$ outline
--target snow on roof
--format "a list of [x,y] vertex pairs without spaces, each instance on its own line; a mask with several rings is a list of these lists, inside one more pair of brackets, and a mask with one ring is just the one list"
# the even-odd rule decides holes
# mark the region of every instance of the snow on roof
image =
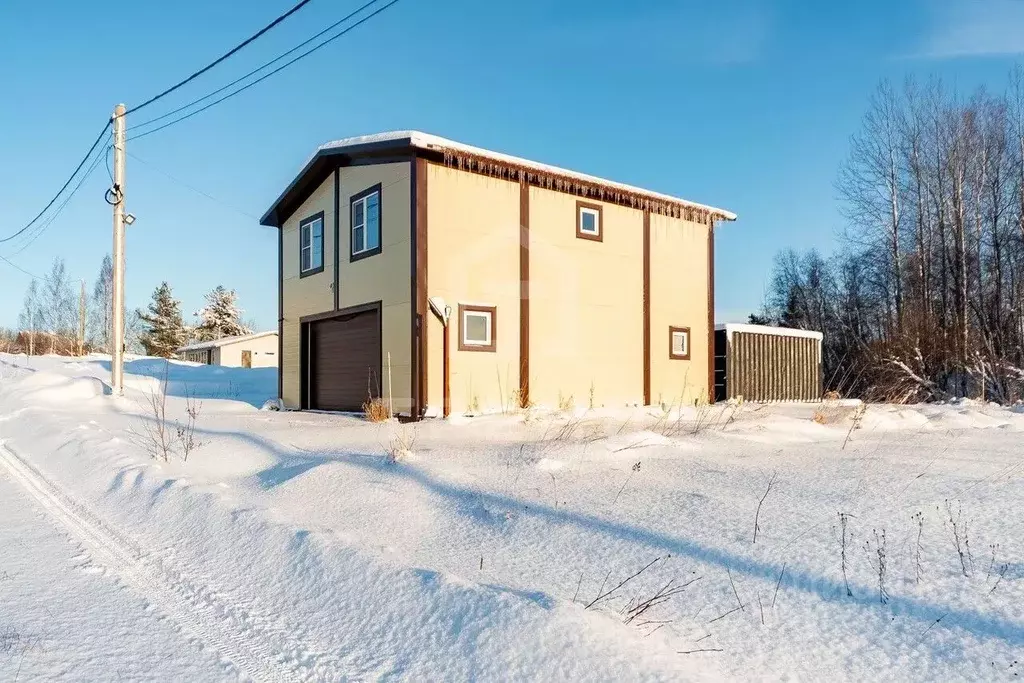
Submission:
[[346,138],[322,144],[303,166],[304,170],[314,158],[322,152],[378,143],[392,142],[407,139],[412,147],[425,150],[462,152],[533,169],[539,172],[566,176],[582,181],[603,185],[626,192],[645,195],[658,200],[672,202],[707,211],[726,220],[735,220],[737,215],[729,211],[693,202],[688,200],[601,178],[465,144],[438,136],[413,130],[387,132]]
[[820,341],[824,338],[821,332],[791,328],[735,323],[716,324],[716,330],[725,330],[727,334],[727,338],[731,339],[733,334],[737,332],[756,334],[781,336],[807,338],[815,339]]
[[203,342],[196,342],[176,349],[178,353],[189,351],[199,350],[224,346],[230,344],[253,340],[279,334],[276,330],[230,337],[225,337],[215,340]]

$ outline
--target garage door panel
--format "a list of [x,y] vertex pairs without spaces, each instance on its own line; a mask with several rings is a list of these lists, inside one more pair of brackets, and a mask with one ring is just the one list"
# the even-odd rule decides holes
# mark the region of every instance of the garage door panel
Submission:
[[351,315],[314,322],[309,325],[310,343],[310,408],[324,410],[358,411],[368,398],[381,396],[381,352],[380,311],[372,310]]

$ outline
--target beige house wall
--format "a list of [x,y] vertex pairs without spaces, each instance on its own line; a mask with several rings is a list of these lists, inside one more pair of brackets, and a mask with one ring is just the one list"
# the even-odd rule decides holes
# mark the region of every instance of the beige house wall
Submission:
[[[396,412],[409,412],[412,407],[411,343],[412,316],[411,307],[411,162],[342,167],[340,179],[340,205],[339,246],[340,269],[339,304],[341,309],[380,300],[382,304],[382,379],[387,383],[389,353],[391,360],[391,384]],[[350,261],[351,229],[350,197],[379,183],[381,187],[381,253],[354,262]],[[384,386],[380,395],[387,396],[388,387]]]
[[[382,301],[382,353],[385,373],[390,352],[392,372],[391,383],[397,412],[411,408],[411,368],[410,189],[410,162],[340,168],[339,204],[339,308],[377,301]],[[334,177],[332,173],[320,186],[283,224],[283,307],[281,372],[282,376],[282,398],[288,408],[300,407],[300,321],[302,317],[334,310]],[[381,187],[381,253],[350,263],[350,197],[379,183]],[[299,226],[302,220],[320,211],[324,212],[324,272],[303,278],[299,277]]]
[[215,348],[215,362],[220,365],[232,367],[242,367],[242,352],[246,350],[251,351],[251,368],[278,367],[277,353],[278,339],[276,335],[269,335],[255,339],[226,344]]
[[[529,191],[530,347],[530,398],[535,405],[554,407],[570,401],[580,407],[618,407],[643,403],[643,211],[589,200],[602,206],[602,242],[576,237],[576,195],[533,187]],[[520,183],[427,163],[427,296],[443,298],[452,309],[450,328],[450,396],[453,413],[513,407],[520,382]],[[382,335],[385,381],[390,353],[395,408],[403,412],[412,408],[412,206],[411,161],[341,168],[339,198],[339,308],[382,301]],[[652,403],[690,403],[707,396],[709,391],[708,228],[705,224],[650,214],[650,370]],[[300,317],[334,310],[334,178],[332,174],[283,224],[283,353],[280,362],[283,398],[287,407],[300,407]],[[382,188],[382,254],[350,262],[349,198],[379,183]],[[497,307],[495,352],[459,351],[459,303]],[[432,313],[425,317],[427,344],[427,414],[440,414],[443,401],[443,327]],[[325,268],[321,274],[299,278],[299,222],[322,210],[325,223]],[[669,326],[690,327],[690,360],[669,359]]]
[[[651,396],[653,404],[679,405],[708,400],[710,388],[708,384],[709,371],[708,250],[708,225],[652,214],[650,218],[651,284]],[[690,360],[670,359],[669,326],[690,328]]]
[[530,188],[530,398],[535,405],[553,407],[570,401],[579,407],[590,407],[592,391],[594,407],[636,405],[643,402],[642,288],[643,284],[643,211],[611,204],[587,201],[602,206],[602,242],[582,239],[576,236],[576,196],[544,189]]
[[[283,295],[282,356],[280,360],[280,371],[282,375],[282,398],[288,408],[300,407],[300,317],[333,309],[334,241],[333,231],[334,217],[334,195],[332,174],[317,189],[282,225],[283,279],[282,283]],[[321,211],[324,211],[324,272],[300,278],[299,265],[299,226],[301,221]]]
[[[579,407],[617,407],[643,404],[643,210],[592,201],[602,206],[602,242],[576,237],[576,195],[533,187],[529,188],[530,367],[530,399],[537,406],[553,407],[570,402]],[[513,407],[519,383],[520,184],[430,163],[428,167],[428,296],[442,297],[451,308],[450,373],[452,413]],[[651,402],[690,403],[708,395],[708,230],[707,225],[651,214],[651,274]],[[496,352],[459,351],[459,303],[497,307]],[[428,410],[439,414],[443,399],[443,327],[432,314],[428,318]],[[669,326],[690,327],[690,360],[669,360]]]
[[[427,292],[429,297],[442,297],[452,309],[450,327],[450,382],[452,411],[457,414],[473,410],[494,410],[513,405],[513,393],[519,387],[519,234],[520,184],[461,171],[436,164],[427,164],[428,207]],[[496,352],[459,351],[460,323],[458,313],[459,304],[476,304],[496,307]],[[443,325],[432,313],[427,316],[428,346],[428,376],[427,403],[429,414],[440,414],[443,401]]]

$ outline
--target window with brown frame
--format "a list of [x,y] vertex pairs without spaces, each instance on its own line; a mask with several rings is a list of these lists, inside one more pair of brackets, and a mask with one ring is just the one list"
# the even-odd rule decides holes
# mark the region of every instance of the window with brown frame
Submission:
[[459,304],[459,351],[473,351],[496,352],[496,307],[492,306],[468,305]]
[[595,241],[603,241],[603,209],[601,205],[586,203],[588,202],[577,201],[576,206],[576,234],[577,238]]
[[299,233],[300,239],[300,278],[324,272],[324,212],[322,211],[301,221]]
[[669,355],[670,359],[681,360],[690,360],[690,327],[669,326]]

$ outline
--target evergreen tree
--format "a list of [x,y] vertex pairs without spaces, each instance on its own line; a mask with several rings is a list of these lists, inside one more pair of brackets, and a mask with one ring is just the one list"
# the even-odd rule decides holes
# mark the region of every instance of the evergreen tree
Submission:
[[222,338],[250,334],[251,330],[241,322],[241,311],[237,306],[236,300],[237,296],[234,290],[227,290],[223,286],[219,286],[206,295],[206,305],[194,314],[199,318],[199,324],[195,329],[195,338],[199,341],[210,341]]
[[184,344],[188,336],[183,321],[180,301],[173,298],[169,285],[164,281],[154,292],[152,301],[148,307],[148,312],[138,311],[137,318],[146,326],[139,339],[147,355],[170,358],[178,348]]
[[112,286],[113,282],[112,259],[109,254],[104,256],[99,274],[94,284],[90,303],[91,309],[89,319],[89,338],[91,345],[109,353],[112,322]]

